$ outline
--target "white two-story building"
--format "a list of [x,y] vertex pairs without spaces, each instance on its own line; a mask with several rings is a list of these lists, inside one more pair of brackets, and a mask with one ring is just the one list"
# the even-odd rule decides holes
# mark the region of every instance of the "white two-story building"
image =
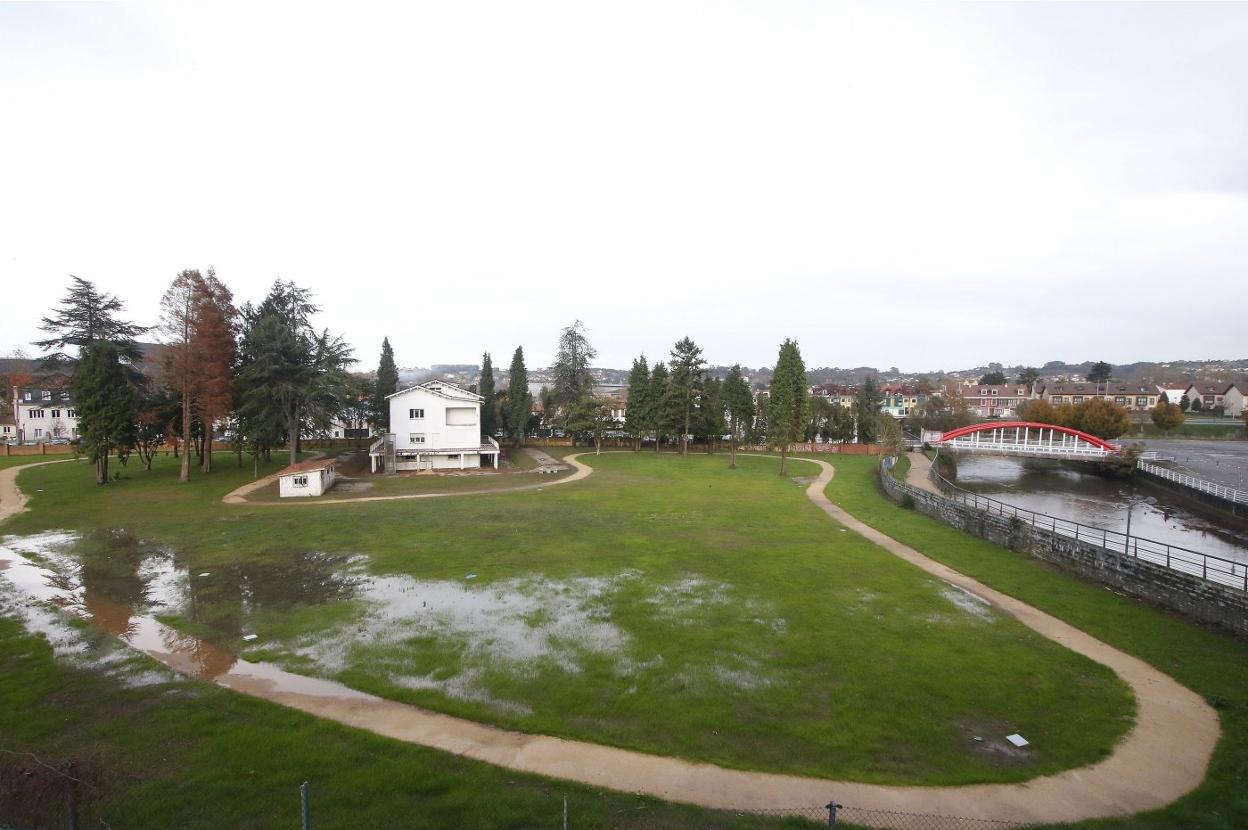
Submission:
[[493,437],[482,437],[480,411],[483,397],[450,383],[434,380],[389,395],[390,432],[371,446],[370,457],[373,471],[478,469],[485,464],[498,468],[501,449]]

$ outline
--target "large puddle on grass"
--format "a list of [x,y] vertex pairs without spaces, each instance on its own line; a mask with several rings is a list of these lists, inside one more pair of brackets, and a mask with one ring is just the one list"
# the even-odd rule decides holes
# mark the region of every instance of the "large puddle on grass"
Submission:
[[[330,676],[355,669],[407,689],[431,691],[514,715],[530,714],[529,704],[493,692],[500,678],[532,681],[582,672],[590,661],[607,663],[627,695],[645,673],[665,671],[662,651],[642,648],[612,618],[614,604],[624,600],[664,627],[693,626],[708,613],[730,613],[745,625],[758,626],[770,637],[783,637],[787,626],[770,605],[739,594],[731,586],[694,576],[656,584],[634,570],[607,577],[552,578],[529,576],[486,582],[469,573],[459,580],[419,580],[405,575],[373,576],[366,573],[366,557],[332,556],[316,552],[288,553],[201,571],[174,551],[113,529],[80,534],[57,532],[0,539],[0,585],[11,584],[19,600],[0,590],[0,600],[17,611],[29,629],[46,635],[59,656],[70,656],[82,635],[49,605],[107,632],[183,674],[232,686],[241,678],[261,678],[276,689],[342,695],[352,690],[243,658],[252,650],[309,673]],[[678,678],[684,687],[710,693],[772,686],[762,656],[741,645],[680,666]],[[298,630],[285,640],[271,636],[264,625],[300,608],[341,602],[349,618]],[[159,621],[171,616],[214,632],[214,639],[242,643],[241,656]]]

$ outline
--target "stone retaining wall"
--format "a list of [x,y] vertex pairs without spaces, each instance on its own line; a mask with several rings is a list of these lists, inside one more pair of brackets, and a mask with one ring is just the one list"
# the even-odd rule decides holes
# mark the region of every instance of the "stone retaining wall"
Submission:
[[878,477],[889,497],[929,517],[1016,552],[1025,553],[1079,575],[1109,585],[1126,593],[1218,626],[1243,637],[1248,637],[1248,593],[1080,540],[1076,540],[1040,527],[1034,527],[1016,518],[996,515],[910,486],[887,474]]

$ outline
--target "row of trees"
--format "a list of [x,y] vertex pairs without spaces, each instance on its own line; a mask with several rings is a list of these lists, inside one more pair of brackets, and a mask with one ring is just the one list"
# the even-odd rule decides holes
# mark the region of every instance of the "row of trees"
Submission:
[[277,281],[260,305],[236,306],[231,292],[210,268],[206,273],[187,269],[176,276],[162,297],[159,333],[164,346],[162,359],[152,362],[141,350],[136,339],[150,329],[120,318],[124,303],[76,276],[58,308],[42,321],[42,329],[53,336],[35,344],[49,353],[42,368],[72,371],[71,387],[78,416],[80,446],[95,466],[97,483],[107,483],[110,454],[124,463],[135,452],[149,469],[157,448],[170,440],[181,457],[180,481],[190,480],[192,450],[202,473],[211,473],[214,434],[226,430],[241,465],[243,450],[267,459],[278,446],[288,445],[292,464],[298,456],[301,433],[327,430],[333,418],[358,416],[365,387],[346,372],[353,360],[350,347],[327,330],[315,331],[310,320],[318,310],[308,291],[290,282]]

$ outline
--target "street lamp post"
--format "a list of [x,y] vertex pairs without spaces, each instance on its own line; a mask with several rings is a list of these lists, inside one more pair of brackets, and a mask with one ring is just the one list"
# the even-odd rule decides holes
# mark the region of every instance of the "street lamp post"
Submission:
[[1143,504],[1154,505],[1158,502],[1152,495],[1147,497],[1131,500],[1117,509],[1127,509],[1127,520],[1124,544],[1124,553],[1129,553],[1131,533],[1130,534],[1132,516],[1134,507]]

